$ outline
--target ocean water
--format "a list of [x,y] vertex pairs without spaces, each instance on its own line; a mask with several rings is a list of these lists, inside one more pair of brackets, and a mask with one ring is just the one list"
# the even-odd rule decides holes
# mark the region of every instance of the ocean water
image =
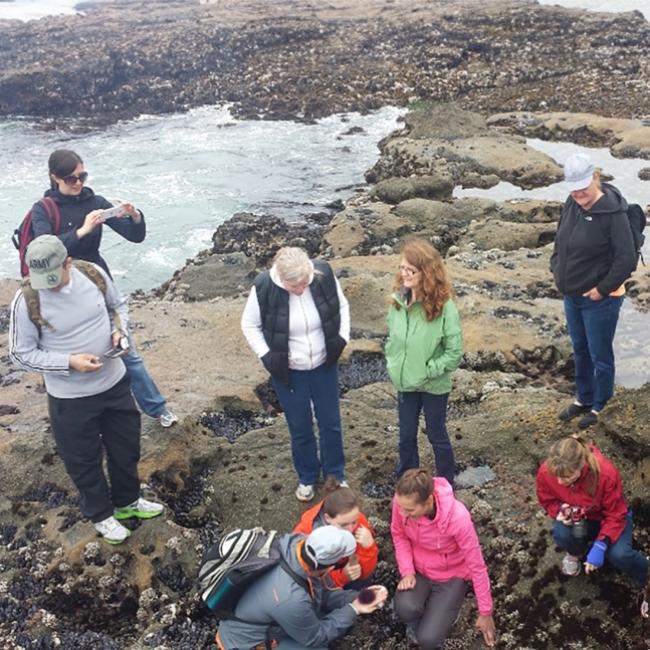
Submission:
[[9,2],[5,1],[0,1],[0,19],[16,19],[24,21],[38,19],[42,18],[49,15],[71,15],[77,13],[74,7],[78,4],[79,0],[10,0]]
[[[9,237],[28,209],[48,187],[47,158],[57,148],[71,148],[80,154],[90,175],[87,185],[110,200],[130,200],[145,213],[149,235],[142,244],[129,243],[105,227],[101,251],[123,290],[147,289],[162,283],[191,256],[210,245],[213,230],[234,213],[245,210],[297,220],[309,213],[321,211],[333,200],[350,198],[356,188],[364,186],[363,172],[378,159],[377,141],[395,129],[402,109],[386,108],[368,115],[355,114],[330,116],[313,125],[276,121],[236,121],[225,107],[201,107],[184,114],[144,117],[89,134],[74,135],[46,132],[20,121],[0,121],[0,177],[4,179],[0,191],[0,277],[17,277],[18,269],[17,253]],[[351,129],[359,132],[345,135]]]
[[[527,145],[546,154],[562,165],[569,156],[580,151],[586,152],[603,172],[613,177],[612,183],[618,187],[629,202],[638,203],[643,206],[650,205],[650,182],[638,179],[638,170],[650,167],[650,161],[638,158],[619,159],[612,156],[607,148],[586,148],[567,142],[552,142],[536,139],[527,139]],[[465,188],[456,187],[454,197],[477,196],[501,201],[516,198],[529,198],[564,201],[567,195],[563,182],[556,183],[543,187],[530,190],[524,190],[507,182],[501,182],[490,189]]]
[[640,11],[644,16],[646,20],[650,20],[650,2],[647,0],[536,0],[542,5],[555,5],[572,8],[579,8],[592,11],[605,12],[617,12]]
[[[27,20],[37,19],[49,15],[72,14],[76,13],[74,6],[78,4],[78,0],[11,0],[8,2],[0,0],[0,18]],[[644,15],[646,19],[650,21],[650,2],[646,0],[538,0],[539,4],[546,5],[556,5],[574,8],[581,8],[593,11],[608,12],[618,12],[638,10]],[[490,4],[489,0],[486,4]]]

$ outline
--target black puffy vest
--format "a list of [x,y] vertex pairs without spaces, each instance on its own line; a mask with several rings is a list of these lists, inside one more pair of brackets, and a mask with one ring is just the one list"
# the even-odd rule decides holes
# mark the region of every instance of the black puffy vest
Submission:
[[[289,292],[277,285],[271,278],[269,270],[258,275],[254,283],[261,316],[263,335],[271,351],[261,359],[265,366],[274,378],[289,385],[288,345],[289,341]],[[326,350],[326,365],[330,366],[337,361],[346,343],[344,339],[339,335],[341,319],[340,314],[340,305],[333,271],[328,263],[316,259],[313,263],[316,272],[309,287],[319,315],[324,335]]]

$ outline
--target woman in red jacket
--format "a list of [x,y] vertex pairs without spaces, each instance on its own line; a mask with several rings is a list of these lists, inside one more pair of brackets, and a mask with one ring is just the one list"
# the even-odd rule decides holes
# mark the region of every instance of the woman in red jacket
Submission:
[[565,575],[578,576],[583,563],[587,574],[595,571],[603,566],[605,559],[621,571],[632,578],[642,590],[641,615],[648,618],[648,604],[645,594],[648,579],[649,559],[640,552],[632,548],[632,514],[627,507],[618,470],[593,444],[588,444],[578,436],[571,436],[558,441],[551,446],[548,459],[541,466],[537,475],[537,492],[538,500],[549,516],[554,519],[553,536],[555,543],[567,552],[562,562],[562,571]]
[[328,574],[336,586],[347,588],[360,588],[366,584],[377,564],[378,548],[374,538],[374,531],[365,516],[360,510],[359,498],[356,493],[345,484],[341,484],[333,477],[327,477],[322,491],[326,494],[324,499],[304,513],[293,531],[308,535],[316,528],[325,525],[332,525],[349,531],[355,536],[357,543],[356,551],[343,566],[338,566]]

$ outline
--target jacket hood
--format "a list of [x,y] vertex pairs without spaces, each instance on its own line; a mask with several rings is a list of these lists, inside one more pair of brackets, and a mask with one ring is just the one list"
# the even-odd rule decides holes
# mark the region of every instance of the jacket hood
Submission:
[[604,194],[587,212],[592,215],[603,214],[609,214],[622,212],[626,212],[628,206],[627,202],[616,187],[607,183],[602,183],[602,189]]
[[432,478],[434,495],[436,506],[436,515],[433,522],[440,528],[441,532],[445,532],[449,524],[455,501],[452,487],[446,479],[441,477],[436,477]]
[[411,289],[407,289],[403,287],[400,290],[393,292],[393,299],[400,305],[404,308],[407,308],[407,303],[410,298],[411,294]]
[[297,556],[296,549],[299,542],[305,539],[305,535],[298,533],[291,533],[282,536],[280,539],[280,551],[284,559],[292,570],[301,576],[308,577]]
[[49,188],[44,194],[45,197],[50,197],[60,204],[77,204],[93,198],[95,196],[94,192],[90,187],[84,186],[79,195],[74,196],[62,194],[56,187],[55,189]]

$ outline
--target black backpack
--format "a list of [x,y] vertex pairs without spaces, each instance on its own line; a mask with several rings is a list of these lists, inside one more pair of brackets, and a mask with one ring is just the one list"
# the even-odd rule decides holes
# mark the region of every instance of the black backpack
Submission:
[[237,529],[225,535],[206,551],[199,567],[199,594],[208,607],[221,618],[239,620],[234,615],[235,608],[242,595],[254,581],[274,567],[279,565],[299,584],[308,591],[307,581],[287,565],[280,552],[279,536],[275,530],[267,532],[262,528],[258,527],[251,529]]
[[629,204],[627,210],[627,216],[630,224],[637,256],[637,265],[640,258],[644,266],[645,266],[642,250],[645,240],[645,236],[643,232],[646,226],[646,215],[640,205],[636,204]]

